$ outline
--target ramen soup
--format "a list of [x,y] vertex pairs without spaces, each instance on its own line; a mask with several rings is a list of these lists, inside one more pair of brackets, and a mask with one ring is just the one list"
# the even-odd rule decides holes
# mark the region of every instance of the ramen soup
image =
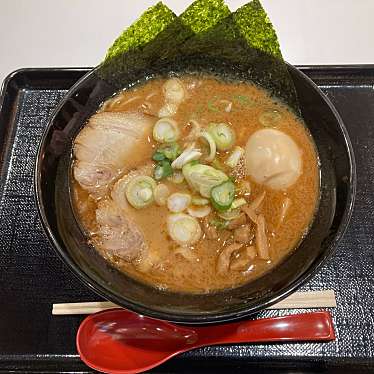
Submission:
[[74,158],[72,166],[72,191],[76,215],[90,242],[105,259],[128,276],[158,288],[176,292],[205,293],[238,286],[255,279],[268,272],[296,247],[306,233],[315,213],[319,195],[319,171],[316,150],[311,136],[302,122],[289,108],[272,97],[263,89],[247,83],[226,81],[203,75],[184,75],[177,77],[155,78],[119,93],[105,102],[97,113],[90,118],[74,141]]

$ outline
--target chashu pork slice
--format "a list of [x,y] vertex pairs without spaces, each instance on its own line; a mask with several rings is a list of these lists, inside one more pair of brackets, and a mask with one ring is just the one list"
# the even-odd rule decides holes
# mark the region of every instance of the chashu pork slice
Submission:
[[100,247],[110,256],[116,256],[126,261],[130,262],[146,256],[148,252],[148,247],[145,241],[143,233],[141,231],[135,223],[128,219],[112,200],[109,199],[98,202],[98,207],[96,211],[96,219],[98,227],[98,234],[100,238]]
[[73,171],[74,177],[82,187],[94,197],[99,198],[106,194],[108,186],[120,173],[125,172],[130,169],[140,160],[144,157],[144,153],[147,149],[147,138],[151,133],[152,127],[154,122],[151,117],[136,113],[110,112],[102,112],[94,115],[90,118],[88,122],[75,139],[73,151],[75,158]]

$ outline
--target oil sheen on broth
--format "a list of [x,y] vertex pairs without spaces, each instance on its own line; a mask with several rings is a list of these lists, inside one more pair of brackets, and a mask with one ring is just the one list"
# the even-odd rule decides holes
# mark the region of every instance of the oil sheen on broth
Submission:
[[106,101],[80,132],[74,142],[72,190],[76,213],[90,241],[101,254],[117,268],[138,280],[160,288],[178,292],[203,293],[237,286],[254,279],[269,271],[298,245],[312,221],[319,197],[319,178],[318,159],[312,138],[303,124],[288,107],[274,99],[264,90],[248,83],[223,81],[213,77],[200,75],[183,75],[178,77],[150,79],[145,83],[123,91]]

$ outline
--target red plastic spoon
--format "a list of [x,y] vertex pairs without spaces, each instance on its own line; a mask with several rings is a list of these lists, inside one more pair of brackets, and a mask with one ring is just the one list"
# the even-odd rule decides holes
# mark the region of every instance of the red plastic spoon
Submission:
[[199,347],[218,344],[299,341],[327,341],[336,339],[330,313],[324,311],[254,320],[210,326],[182,326],[163,321],[150,318],[122,309],[113,309],[88,316],[80,325],[76,338],[77,348],[81,358],[88,366],[101,372],[117,374],[130,373],[137,373],[151,369],[178,354]]

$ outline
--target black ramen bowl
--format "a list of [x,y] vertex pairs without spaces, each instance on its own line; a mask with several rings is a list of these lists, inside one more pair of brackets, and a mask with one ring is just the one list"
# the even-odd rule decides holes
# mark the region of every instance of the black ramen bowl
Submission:
[[[290,294],[320,269],[322,264],[331,256],[347,227],[353,208],[356,178],[353,151],[344,125],[337,112],[329,101],[313,82],[296,68],[287,66],[295,85],[303,118],[313,137],[318,150],[321,166],[321,196],[319,208],[310,230],[296,250],[268,273],[253,281],[239,287],[202,295],[174,293],[154,288],[133,279],[113,267],[89,244],[74,215],[70,194],[71,160],[73,139],[88,119],[105,99],[113,95],[115,89],[98,77],[95,68],[72,87],[56,109],[43,136],[37,159],[35,179],[38,209],[44,228],[57,253],[80,279],[84,283],[102,297],[131,310],[151,317],[178,322],[199,324],[225,321],[244,317],[272,305]],[[164,74],[171,71],[186,71],[186,66],[165,66],[151,73]],[[202,62],[200,66],[193,66],[191,71],[212,71],[212,65]],[[216,66],[219,74],[224,65]],[[144,74],[133,80],[143,79]]]

